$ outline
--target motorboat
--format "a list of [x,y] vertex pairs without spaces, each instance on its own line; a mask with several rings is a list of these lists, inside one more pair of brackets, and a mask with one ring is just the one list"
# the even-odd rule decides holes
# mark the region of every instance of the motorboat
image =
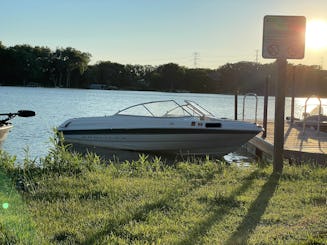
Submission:
[[327,115],[320,114],[318,115],[312,115],[308,114],[305,118],[301,120],[297,118],[295,118],[294,123],[297,126],[302,127],[303,130],[305,130],[305,128],[310,128],[323,132],[327,132]]
[[326,132],[327,132],[327,115],[323,115],[321,114],[319,115],[313,115],[309,116],[305,119],[304,126],[311,127],[319,131]]
[[58,132],[63,134],[64,140],[67,143],[100,147],[112,150],[144,152],[152,153],[186,155],[212,155],[220,157],[237,149],[263,130],[259,125],[248,122],[218,118],[194,101],[185,100],[183,104],[180,104],[174,100],[165,100],[163,101],[155,101],[143,103],[131,106],[119,111],[111,116],[74,118],[66,121],[58,127]]
[[[294,125],[297,126],[302,127],[303,132],[306,128],[311,128],[319,131],[326,132],[327,132],[327,115],[325,111],[325,106],[320,103],[321,104],[316,106],[309,112],[308,113],[305,107],[302,117],[302,119],[296,118],[294,118]],[[287,117],[287,121],[288,120],[292,119],[289,117]]]
[[1,118],[5,116],[5,118],[0,120],[0,147],[5,140],[6,139],[9,132],[12,128],[13,126],[11,122],[9,120],[13,119],[15,116],[24,117],[28,117],[35,116],[35,112],[34,111],[24,110],[19,110],[18,112],[14,113],[4,113],[0,114]]

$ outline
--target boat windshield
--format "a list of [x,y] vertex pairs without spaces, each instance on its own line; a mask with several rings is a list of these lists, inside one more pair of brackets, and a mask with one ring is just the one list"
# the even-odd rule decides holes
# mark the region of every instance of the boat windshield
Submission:
[[180,104],[173,100],[166,100],[164,101],[156,101],[144,103],[139,104],[128,107],[122,110],[117,112],[116,115],[129,115],[142,116],[163,117],[183,117],[187,116],[204,117],[214,117],[214,115],[193,101],[185,100],[185,104]]

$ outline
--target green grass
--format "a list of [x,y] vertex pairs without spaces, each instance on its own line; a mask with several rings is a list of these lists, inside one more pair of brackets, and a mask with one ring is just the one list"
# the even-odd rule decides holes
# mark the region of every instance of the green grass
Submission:
[[[282,175],[274,174],[271,166],[261,167],[254,163],[251,167],[243,168],[218,161],[205,160],[189,162],[180,162],[173,165],[166,165],[158,158],[150,161],[144,155],[137,161],[118,163],[101,164],[101,158],[89,153],[86,157],[69,153],[64,147],[56,142],[56,146],[52,149],[47,157],[36,162],[27,158],[22,168],[13,167],[14,163],[5,153],[1,153],[1,186],[5,186],[0,192],[1,202],[10,202],[9,208],[1,210],[1,231],[3,241],[21,244],[148,244],[327,244],[327,168],[307,165],[299,166],[285,166]],[[13,182],[2,173],[12,178]]]
[[[43,241],[42,237],[38,236],[36,231],[34,222],[31,218],[29,210],[27,204],[23,200],[21,195],[16,189],[15,183],[8,177],[4,171],[0,168],[0,233],[0,244],[14,244],[18,243],[31,244],[31,242],[38,242]],[[15,158],[11,158],[6,154],[2,153],[0,159],[1,163],[7,162],[6,163],[15,161]]]

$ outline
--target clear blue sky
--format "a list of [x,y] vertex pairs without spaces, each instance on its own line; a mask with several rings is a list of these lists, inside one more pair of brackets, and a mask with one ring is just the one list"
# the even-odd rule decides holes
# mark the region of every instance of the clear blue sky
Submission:
[[[216,68],[228,62],[249,61],[255,61],[257,50],[259,62],[270,62],[274,60],[266,60],[261,57],[263,20],[264,15],[305,15],[308,21],[314,19],[322,19],[327,21],[327,0],[195,0],[52,0],[0,0],[0,40],[6,46],[13,46],[17,44],[28,44],[34,46],[46,46],[54,50],[57,47],[72,47],[92,55],[92,63],[103,60],[127,64],[157,65],[172,62],[189,67],[193,67],[195,51],[197,67]],[[327,69],[327,48],[317,51],[307,50],[305,59],[298,61],[290,60],[290,62],[311,65],[322,65]]]

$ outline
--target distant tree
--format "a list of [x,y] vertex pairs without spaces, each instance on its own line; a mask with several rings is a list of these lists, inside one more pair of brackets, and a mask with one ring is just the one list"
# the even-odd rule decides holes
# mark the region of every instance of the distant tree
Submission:
[[187,69],[185,72],[184,85],[184,89],[194,92],[208,92],[212,93],[217,91],[219,85],[217,81],[209,76],[209,74],[213,72],[209,69],[202,69],[196,68],[198,69]]
[[16,46],[8,48],[8,66],[9,64],[8,71],[9,73],[11,78],[10,80],[15,84],[22,84],[24,85],[28,83],[33,81],[35,75],[33,69],[35,68],[34,65],[35,56],[33,52],[34,51],[32,47],[28,45],[16,45]]
[[45,47],[38,47],[38,46],[33,49],[33,58],[30,63],[31,65],[31,71],[30,78],[32,82],[36,82],[43,85],[44,86],[48,86],[49,84],[49,76],[51,68],[51,51],[49,48]]
[[59,87],[63,86],[63,81],[65,70],[64,58],[63,57],[62,50],[60,49],[56,49],[56,51],[52,54],[51,59],[51,67],[50,78],[53,83],[54,88],[55,87],[59,86]]
[[[241,93],[254,92],[262,96],[264,91],[265,81],[269,77],[269,94],[274,96],[275,82],[278,78],[277,63],[263,64],[247,62],[228,63],[214,70],[208,69],[189,69],[174,63],[163,64],[157,67],[146,65],[125,65],[108,61],[101,61],[94,65],[88,65],[91,55],[72,48],[58,48],[53,52],[47,47],[33,47],[29,45],[16,45],[12,47],[5,47],[0,40],[0,83],[8,85],[26,85],[35,82],[43,86],[86,87],[92,83],[101,83],[127,89],[149,89],[163,91],[188,90],[194,92],[206,92],[233,93],[237,90]],[[289,63],[287,67],[286,95],[291,96],[293,89],[293,79],[295,84],[295,96],[308,96],[314,94],[327,97],[327,72],[319,66],[296,65]]]
[[96,65],[96,69],[98,73],[97,76],[97,82],[100,83],[119,87],[123,87],[127,85],[128,85],[128,80],[125,68],[125,66],[118,63],[114,63],[109,61],[102,61],[97,64]]
[[[56,49],[52,56],[52,61],[53,68],[52,73],[53,73],[52,77],[54,86],[60,86],[71,87],[71,77],[73,72],[78,72],[81,76],[87,68],[91,56],[89,53],[85,53],[69,47],[64,49]],[[74,87],[78,87],[78,84],[74,84],[73,88]]]
[[6,63],[8,59],[7,56],[7,50],[5,46],[1,44],[3,43],[0,40],[0,82],[2,82],[6,80],[7,70],[6,72],[7,67]]
[[265,81],[268,76],[275,79],[276,75],[276,70],[274,64],[263,65],[253,62],[239,62],[234,64],[228,63],[220,67],[218,70],[221,74],[222,84],[223,91],[229,93],[233,93],[237,91],[244,94],[246,93],[253,92],[259,94],[263,94],[264,91]]
[[155,69],[153,66],[147,65],[133,65],[127,64],[129,65],[125,65],[125,71],[127,75],[128,83],[130,87],[130,88],[141,89],[148,89],[150,83],[148,79],[150,75]]
[[133,65],[127,64],[129,65],[125,65],[125,70],[128,75],[130,81],[136,81],[141,79],[145,79],[146,76],[155,69],[153,66]]
[[240,89],[239,86],[237,79],[237,71],[235,68],[234,64],[228,63],[222,66],[218,69],[221,74],[222,78],[222,85],[224,89],[225,92],[232,93]]
[[150,82],[153,88],[162,89],[173,91],[177,89],[180,89],[183,85],[185,72],[185,68],[173,63],[170,63],[159,66],[154,72],[153,76],[157,78]]
[[99,73],[98,69],[99,70],[97,65],[89,65],[85,72],[83,74],[81,78],[81,80],[80,85],[85,88],[87,88],[92,84],[98,83],[98,82],[97,78]]
[[81,75],[84,73],[90,60],[91,55],[89,53],[85,53],[77,50],[70,47],[67,48],[63,50],[62,51],[62,56],[64,63],[66,71],[66,87],[71,87],[71,75],[73,71],[77,71]]

